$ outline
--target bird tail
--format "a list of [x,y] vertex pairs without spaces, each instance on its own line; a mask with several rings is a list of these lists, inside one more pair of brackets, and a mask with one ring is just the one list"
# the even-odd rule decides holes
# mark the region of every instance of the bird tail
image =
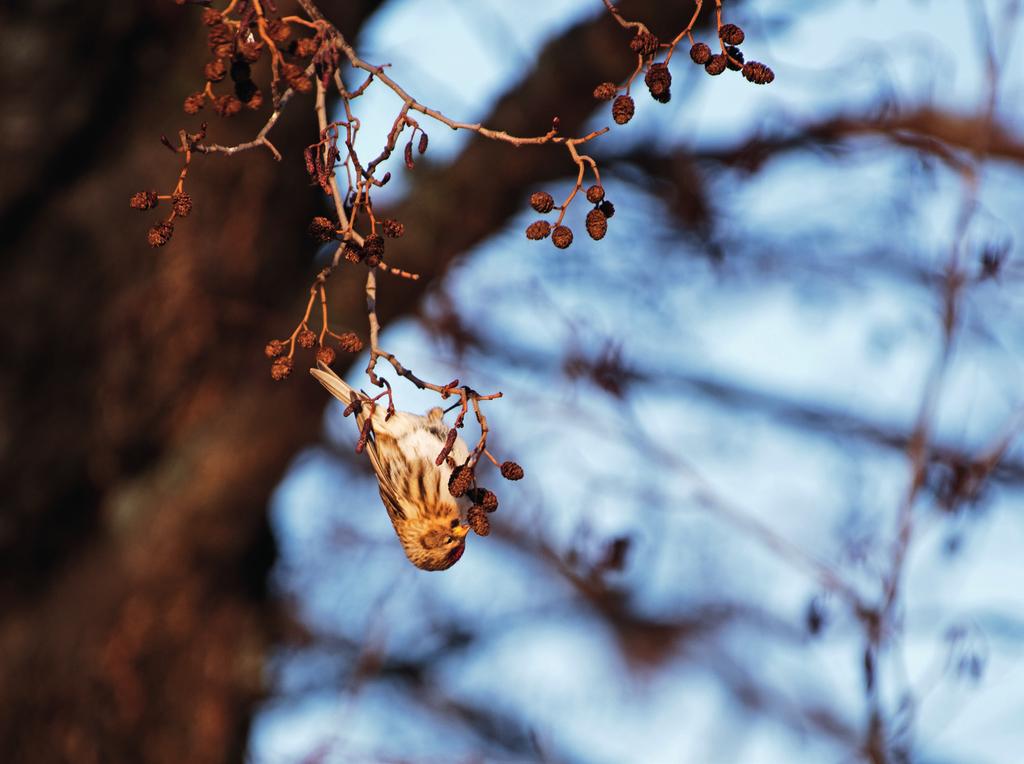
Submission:
[[318,368],[311,368],[310,373],[315,378],[335,397],[341,401],[347,406],[354,400],[361,397],[356,390],[343,381],[335,372],[322,362],[318,362]]
[[[310,373],[336,398],[347,406],[357,400],[370,402],[370,397],[364,392],[358,391],[345,382],[329,367],[322,362],[318,362],[318,368],[311,368]],[[367,417],[372,415],[374,429],[393,429],[394,424],[389,428],[385,427],[388,420],[386,406],[372,405],[359,406],[355,412],[355,421],[361,429]],[[397,421],[392,417],[392,422]]]

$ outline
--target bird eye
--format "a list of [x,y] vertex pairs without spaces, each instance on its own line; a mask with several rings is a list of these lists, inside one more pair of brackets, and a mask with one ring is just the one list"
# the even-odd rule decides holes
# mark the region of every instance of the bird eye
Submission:
[[447,544],[449,544],[455,541],[454,537],[450,535],[446,537],[445,542]]

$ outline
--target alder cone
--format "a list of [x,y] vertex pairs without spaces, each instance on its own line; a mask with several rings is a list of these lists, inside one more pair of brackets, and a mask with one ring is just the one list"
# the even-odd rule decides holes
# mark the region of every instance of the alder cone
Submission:
[[490,531],[490,526],[488,517],[483,507],[479,505],[474,505],[469,510],[467,514],[467,519],[470,526],[475,533],[480,536],[487,536]]
[[717,54],[712,56],[705,64],[705,69],[708,74],[713,76],[717,76],[723,73],[727,66],[727,60],[725,54]]
[[632,118],[635,112],[635,105],[632,97],[625,95],[620,95],[613,101],[612,112],[613,119],[617,124],[622,125],[628,123]]
[[652,96],[657,98],[668,91],[671,85],[671,74],[667,66],[662,63],[651,65],[645,77],[645,82]]
[[187,217],[192,210],[193,204],[191,197],[187,192],[179,191],[172,194],[172,208],[176,215],[180,217]]
[[539,220],[529,224],[526,230],[526,237],[531,240],[539,240],[545,238],[551,234],[551,224],[544,220]]
[[690,50],[690,56],[692,61],[699,65],[705,65],[712,56],[711,48],[706,44],[701,42],[693,45]]
[[595,240],[600,240],[607,234],[607,219],[603,212],[599,209],[593,209],[587,214],[586,221],[586,229],[590,237]]
[[317,351],[317,361],[329,366],[333,363],[336,357],[335,351],[331,348],[327,346],[321,346]]
[[741,28],[735,24],[723,24],[719,31],[720,38],[725,44],[734,46],[742,44],[745,38],[745,34]]
[[501,475],[505,478],[513,481],[522,479],[524,476],[523,468],[517,463],[510,461],[505,461],[500,468]]
[[644,56],[648,56],[655,52],[658,48],[660,43],[658,37],[647,31],[642,31],[633,38],[630,43],[630,49],[637,54]]
[[470,488],[474,480],[473,471],[464,465],[460,465],[454,469],[449,479],[448,487],[452,496],[457,498],[463,496]]
[[364,343],[355,332],[348,331],[339,336],[338,344],[339,348],[345,352],[350,353],[355,353],[360,351],[364,348]]
[[151,228],[148,233],[147,238],[149,245],[154,248],[164,246],[171,239],[174,229],[173,224],[165,221],[159,223]]
[[545,214],[551,211],[554,207],[554,200],[550,193],[546,192],[534,192],[530,198],[530,205],[537,213]]
[[771,68],[764,64],[756,61],[751,61],[744,64],[742,71],[742,76],[749,81],[756,84],[770,84],[774,79],[775,75]]
[[154,208],[158,205],[158,195],[156,191],[139,191],[130,198],[130,206],[132,209],[143,210]]
[[572,244],[573,238],[572,230],[568,227],[563,225],[559,225],[552,231],[552,241],[557,248],[564,249],[568,247]]

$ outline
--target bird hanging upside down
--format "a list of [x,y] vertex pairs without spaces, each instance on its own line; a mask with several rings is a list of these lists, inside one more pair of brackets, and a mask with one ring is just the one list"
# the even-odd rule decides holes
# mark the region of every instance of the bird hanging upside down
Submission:
[[[437,465],[436,460],[446,442],[450,428],[443,421],[441,407],[433,408],[424,416],[396,410],[388,419],[386,407],[365,402],[354,413],[361,429],[371,416],[371,433],[367,440],[366,449],[379,485],[379,492],[406,556],[415,566],[424,570],[444,570],[455,564],[465,552],[465,538],[470,529],[463,521],[472,502],[465,498],[455,499],[447,487],[454,467],[465,463],[469,457],[468,447],[460,437],[456,438],[448,459]],[[309,372],[334,396],[348,406],[354,401],[370,400],[345,382],[326,365],[320,364]]]

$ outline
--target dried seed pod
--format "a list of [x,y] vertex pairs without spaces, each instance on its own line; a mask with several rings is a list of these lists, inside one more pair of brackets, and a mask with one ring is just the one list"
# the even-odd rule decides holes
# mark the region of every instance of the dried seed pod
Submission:
[[307,58],[313,55],[317,50],[320,44],[319,39],[315,37],[310,38],[302,38],[296,42],[294,53],[296,57],[303,58]]
[[263,42],[245,42],[237,45],[237,55],[247,63],[256,63],[263,53]]
[[318,362],[329,366],[334,362],[336,355],[334,349],[328,346],[320,346],[317,351],[316,357]]
[[210,28],[208,32],[208,45],[213,49],[223,45],[229,45],[233,42],[234,34],[230,27],[222,21],[221,22],[208,25]]
[[648,56],[655,52],[659,46],[659,39],[653,34],[648,31],[640,31],[630,42],[630,48],[633,52],[643,56]]
[[203,23],[207,26],[213,26],[223,24],[223,14],[215,9],[207,7],[203,10],[202,17]]
[[150,229],[148,233],[147,238],[149,245],[154,248],[163,246],[172,238],[174,227],[172,223],[164,221],[157,224]]
[[185,98],[183,108],[186,114],[195,114],[202,109],[205,104],[205,95],[201,92],[197,92],[190,95]]
[[264,351],[267,358],[275,358],[281,355],[284,350],[284,343],[279,340],[275,339],[267,343]]
[[524,476],[524,472],[521,466],[514,462],[510,461],[505,461],[500,468],[501,475],[506,479],[514,481],[522,479]]
[[130,208],[140,210],[147,210],[156,207],[159,203],[157,191],[150,191],[141,191],[134,194],[130,199]]
[[349,241],[345,243],[343,251],[343,256],[346,261],[353,263],[359,263],[365,258],[365,251],[360,245],[353,241]]
[[479,495],[473,500],[478,504],[488,513],[494,512],[498,509],[499,503],[497,496],[492,491],[485,489],[478,489]]
[[774,79],[775,75],[771,68],[761,62],[751,61],[744,64],[742,70],[742,74],[747,80],[756,84],[770,84]]
[[616,96],[618,89],[614,83],[610,82],[603,82],[597,86],[593,92],[593,95],[595,99],[603,101],[608,101]]
[[298,93],[307,93],[311,92],[313,88],[313,84],[310,78],[305,76],[301,76],[288,81],[289,86]]
[[709,46],[702,42],[694,44],[690,50],[690,56],[693,62],[699,65],[703,65],[707,63],[712,54]]
[[474,481],[474,477],[472,469],[465,465],[460,465],[455,468],[450,477],[448,485],[450,494],[456,498],[464,495],[471,487]]
[[381,256],[375,255],[368,255],[364,261],[364,265],[371,269],[376,268],[381,264],[382,260]]
[[620,95],[613,101],[612,112],[613,120],[620,125],[628,123],[633,117],[635,110],[635,105],[633,99],[627,95]]
[[428,147],[429,140],[428,136],[425,132],[421,132],[417,148],[419,154],[422,155],[425,153]]
[[382,226],[383,232],[386,237],[393,238],[401,238],[404,234],[404,224],[396,220],[390,219],[383,220]]
[[193,205],[191,197],[187,192],[179,191],[172,194],[171,200],[172,208],[175,214],[180,217],[186,217],[191,212]]
[[310,78],[305,73],[304,68],[289,62],[285,62],[280,68],[280,74],[291,88],[300,93],[306,93],[311,91],[313,86]]
[[530,198],[530,206],[537,212],[543,214],[549,213],[554,207],[554,200],[550,193],[541,191],[533,193]]
[[282,356],[275,359],[271,367],[271,376],[274,381],[280,381],[288,377],[291,373],[294,363],[292,358],[286,356]]
[[736,71],[740,71],[744,62],[744,56],[741,50],[734,46],[729,46],[726,48],[727,58],[727,67],[731,70]]
[[671,85],[671,74],[667,66],[663,63],[657,63],[650,66],[645,76],[645,82],[652,96],[656,99],[668,92]]
[[362,341],[356,333],[349,331],[339,336],[338,345],[341,350],[348,353],[353,353],[361,351],[364,346]]
[[588,201],[594,204],[600,203],[604,198],[605,191],[601,185],[591,185],[586,192],[586,197]]
[[745,34],[741,28],[735,24],[728,23],[721,26],[719,30],[719,38],[727,45],[738,45],[742,44],[745,38]]
[[721,74],[725,71],[727,64],[726,56],[723,54],[717,54],[712,56],[705,64],[705,69],[708,74],[713,76],[717,76]]
[[607,218],[600,209],[595,208],[588,213],[586,217],[586,229],[591,238],[595,240],[600,240],[607,234]]
[[551,224],[543,220],[538,220],[528,225],[526,232],[526,237],[531,240],[539,240],[545,238],[551,234]]
[[490,531],[489,520],[483,507],[479,505],[473,505],[468,511],[467,516],[467,520],[470,526],[475,533],[480,536],[487,536]]
[[299,346],[306,349],[311,348],[316,344],[316,333],[307,328],[300,331],[296,337],[296,341]]
[[220,58],[206,63],[204,70],[204,74],[206,79],[212,82],[218,82],[224,78],[227,72],[224,62]]
[[267,32],[271,39],[278,43],[285,43],[290,37],[292,32],[289,25],[279,20],[275,19],[268,22],[266,26]]
[[242,102],[236,97],[232,95],[223,95],[214,100],[214,109],[221,117],[229,117],[234,115],[241,111],[242,107]]
[[598,207],[608,220],[615,215],[615,209],[613,204],[609,201],[605,200]]
[[366,254],[367,258],[374,257],[378,259],[383,259],[385,248],[384,238],[379,234],[373,233],[364,238],[363,248]]
[[570,246],[573,240],[573,234],[570,228],[564,225],[560,225],[555,227],[552,233],[552,241],[557,248],[564,249]]
[[307,230],[310,236],[317,242],[324,243],[333,240],[335,236],[335,226],[332,220],[323,216],[317,216],[312,219]]

